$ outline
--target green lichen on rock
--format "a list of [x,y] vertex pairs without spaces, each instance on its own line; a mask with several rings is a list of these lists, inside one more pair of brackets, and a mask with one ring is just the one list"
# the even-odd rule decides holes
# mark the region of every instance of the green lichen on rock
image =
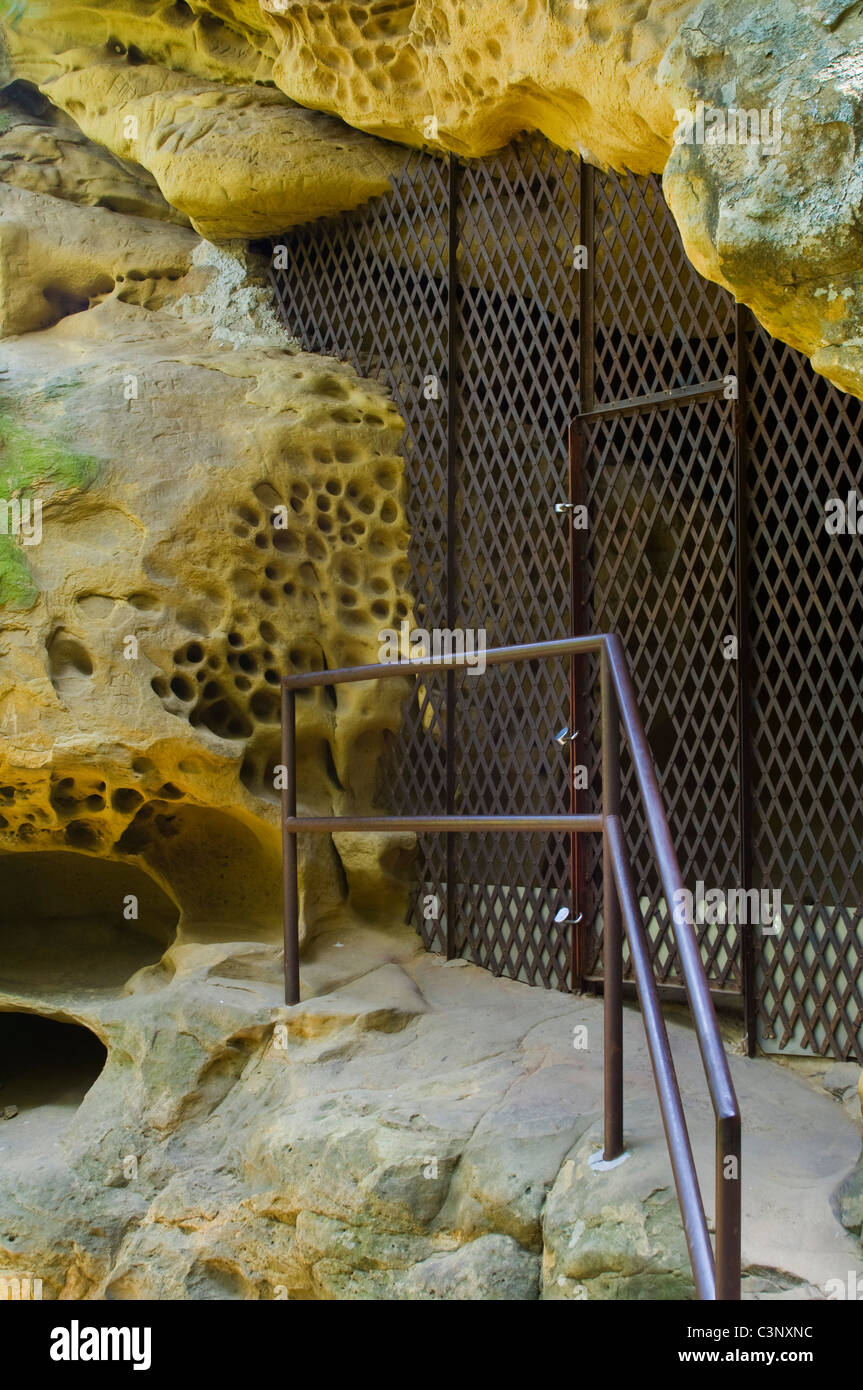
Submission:
[[31,492],[83,490],[94,480],[98,471],[97,460],[68,448],[58,439],[38,436],[14,419],[8,409],[0,403],[0,504],[6,504],[0,508],[0,605],[21,608],[31,607],[38,595],[20,539],[13,534],[8,504]]
[[23,554],[12,537],[8,535],[0,535],[0,605],[19,608],[29,608],[35,603],[38,593]]

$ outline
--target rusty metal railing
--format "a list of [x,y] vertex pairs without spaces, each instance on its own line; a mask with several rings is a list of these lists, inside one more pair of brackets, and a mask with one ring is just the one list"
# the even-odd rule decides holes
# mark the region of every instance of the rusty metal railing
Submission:
[[[604,1160],[610,1161],[623,1156],[623,925],[626,931],[648,1046],[696,1290],[701,1300],[731,1300],[740,1298],[741,1242],[741,1134],[740,1113],[692,921],[683,907],[687,899],[622,643],[616,635],[598,635],[491,649],[485,653],[486,666],[598,653],[601,663],[602,810],[600,814],[517,816],[484,815],[299,817],[297,813],[296,733],[296,690],[423,674],[427,669],[452,670],[469,664],[464,655],[293,674],[282,678],[282,823],[285,1001],[291,1006],[300,1000],[297,834],[370,831],[511,832],[554,830],[577,834],[602,833],[605,895],[603,914],[604,998]],[[711,1242],[676,1072],[652,967],[645,924],[635,886],[620,813],[620,725],[626,736],[673,929],[715,1118],[715,1254]]]

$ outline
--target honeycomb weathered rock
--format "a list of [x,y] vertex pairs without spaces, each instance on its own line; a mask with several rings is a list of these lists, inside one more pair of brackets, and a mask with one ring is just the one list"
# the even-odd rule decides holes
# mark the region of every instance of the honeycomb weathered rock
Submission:
[[87,135],[126,160],[132,160],[150,171],[168,202],[185,214],[203,236],[218,239],[259,236],[358,204],[389,190],[389,175],[404,162],[402,152],[374,140],[321,113],[302,110],[276,90],[219,84],[144,62],[129,66],[122,57],[109,60],[97,50],[75,55],[78,66],[42,85],[50,100],[71,115]]
[[642,172],[661,168],[668,156],[673,119],[669,98],[656,82],[656,68],[680,23],[695,7],[695,0],[652,0],[634,7],[623,0],[590,0],[590,4],[550,3],[546,0],[475,0],[470,5],[451,0],[365,0],[353,5],[331,0],[260,0],[280,45],[272,72],[280,88],[302,104],[336,113],[360,128],[406,143],[436,146],[475,156],[500,148],[523,130],[538,129],[563,148],[580,149],[600,161]]
[[[848,391],[863,394],[860,186],[856,159],[861,123],[858,74],[863,30],[858,6],[842,3],[802,6],[792,1],[647,0],[636,6],[619,0],[561,3],[557,0],[477,0],[469,5],[450,0],[249,0],[180,0],[173,5],[155,0],[64,0],[50,10],[30,5],[7,31],[9,76],[38,85],[113,153],[146,166],[169,201],[209,236],[259,236],[335,210],[345,210],[384,190],[399,154],[371,136],[474,156],[499,148],[522,131],[536,130],[595,163],[640,173],[665,171],[665,188],[692,261],[749,305],[769,330],[811,356],[815,367]],[[720,110],[779,111],[783,133],[775,150],[736,142],[676,145],[677,117],[701,102]],[[336,115],[368,136],[331,122]]]
[[[12,563],[0,629],[0,734],[2,738],[0,849],[75,850],[143,865],[181,907],[183,929],[269,937],[279,929],[279,834],[274,772],[279,753],[279,676],[287,670],[376,660],[379,630],[409,615],[399,418],[381,388],[361,381],[343,364],[276,347],[221,347],[199,323],[124,300],[122,283],[102,303],[16,340],[1,387],[4,484],[44,503],[42,540],[30,548],[4,536]],[[384,731],[397,727],[402,691],[388,684],[307,695],[299,703],[300,800],[322,813],[370,803]],[[351,846],[342,855],[318,836],[305,855],[304,899],[309,922],[336,909],[352,892]],[[399,912],[387,871],[369,875],[368,846],[357,853],[357,905]],[[183,279],[170,285],[175,307],[185,300]]]

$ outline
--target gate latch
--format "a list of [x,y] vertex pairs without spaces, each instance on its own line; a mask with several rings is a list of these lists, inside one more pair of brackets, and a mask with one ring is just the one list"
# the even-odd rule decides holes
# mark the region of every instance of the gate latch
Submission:
[[554,507],[555,513],[561,515],[567,512],[572,512],[575,508],[576,504],[568,501],[566,502],[557,502]]
[[566,746],[566,744],[575,740],[579,734],[579,730],[571,730],[569,726],[565,726],[554,735],[554,741],[562,747]]
[[581,912],[575,917],[570,916],[570,909],[565,906],[557,910],[554,916],[554,923],[558,925],[575,925],[582,920],[583,915]]

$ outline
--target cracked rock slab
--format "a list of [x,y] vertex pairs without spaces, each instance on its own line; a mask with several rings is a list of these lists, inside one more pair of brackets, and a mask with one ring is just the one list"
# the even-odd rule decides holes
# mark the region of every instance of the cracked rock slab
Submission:
[[[0,1264],[41,1276],[47,1297],[480,1300],[692,1298],[688,1263],[639,1017],[625,1010],[627,1162],[603,1173],[589,1161],[601,1143],[602,1005],[494,979],[471,965],[455,971],[418,949],[412,933],[356,931],[348,921],[314,944],[320,994],[307,978],[300,1020],[312,1004],[329,1023],[323,1033],[279,1035],[279,954],[251,943],[174,947],[172,975],[151,966],[138,971],[131,988],[80,1000],[73,988],[29,996],[28,1008],[74,1015],[106,1041],[109,1062],[77,1111],[67,1111],[46,1156],[30,1153],[0,1165]],[[860,1135],[833,1100],[769,1061],[731,1060],[744,1118],[745,1297],[823,1298],[826,1280],[862,1265],[853,1228],[856,1187],[847,1185],[845,1228],[833,1208],[836,1189],[854,1170]],[[693,1033],[675,1021],[669,1029],[691,1122],[695,1153],[709,1197],[713,1134]],[[387,1003],[408,1018],[396,1033],[365,1027],[356,1003],[378,1010]],[[590,1046],[573,1049],[574,1028]]]

